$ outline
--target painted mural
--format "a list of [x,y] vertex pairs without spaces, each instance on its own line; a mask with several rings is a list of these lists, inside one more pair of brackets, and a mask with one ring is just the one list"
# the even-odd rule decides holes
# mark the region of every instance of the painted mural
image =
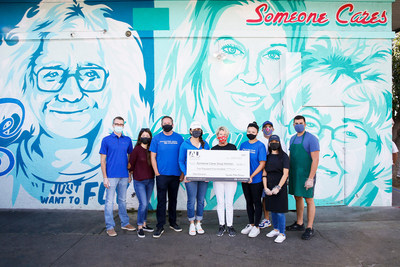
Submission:
[[[103,209],[104,200],[99,151],[101,139],[112,131],[112,118],[119,115],[126,119],[125,134],[134,138],[142,127],[151,127],[154,133],[160,132],[160,116],[169,115],[174,118],[175,130],[188,138],[188,127],[193,120],[201,121],[208,142],[215,143],[215,128],[224,125],[231,131],[230,141],[237,145],[246,140],[245,133],[248,122],[257,121],[260,125],[266,120],[273,121],[276,133],[287,143],[294,133],[292,117],[300,113],[307,118],[307,130],[319,137],[321,149],[315,196],[317,205],[353,205],[358,206],[391,205],[391,41],[391,1],[363,2],[297,1],[35,1],[17,3],[0,0],[0,208],[57,208]],[[211,182],[206,195],[206,210],[217,207]],[[239,186],[235,196],[235,208],[244,209],[246,204]],[[178,209],[186,209],[186,193],[182,184],[178,197]],[[137,207],[133,186],[129,186],[128,207]],[[156,200],[156,190],[151,200],[154,208]]]

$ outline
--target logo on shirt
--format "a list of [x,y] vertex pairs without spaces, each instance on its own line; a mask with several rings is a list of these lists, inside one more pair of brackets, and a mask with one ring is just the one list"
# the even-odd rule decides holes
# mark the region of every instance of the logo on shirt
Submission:
[[163,144],[170,145],[176,145],[179,143],[177,141],[171,140],[173,141],[169,140],[165,140],[167,141],[159,141],[163,143]]
[[248,151],[252,154],[256,154],[256,150],[252,149],[249,149],[245,148],[241,150],[244,151]]

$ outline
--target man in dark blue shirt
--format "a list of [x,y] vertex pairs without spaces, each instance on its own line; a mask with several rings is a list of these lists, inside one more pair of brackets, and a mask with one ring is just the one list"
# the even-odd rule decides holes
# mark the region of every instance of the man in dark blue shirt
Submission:
[[126,208],[126,196],[128,184],[128,179],[129,175],[128,170],[128,155],[132,152],[133,148],[131,138],[123,135],[122,133],[124,126],[124,119],[121,117],[116,117],[113,121],[113,125],[114,131],[108,137],[103,138],[100,150],[101,160],[101,168],[103,176],[103,183],[106,189],[105,214],[106,231],[109,236],[116,236],[117,234],[114,229],[115,225],[113,214],[113,210],[115,195],[117,190],[119,215],[121,222],[121,229],[132,231],[136,230],[129,222],[129,217]]

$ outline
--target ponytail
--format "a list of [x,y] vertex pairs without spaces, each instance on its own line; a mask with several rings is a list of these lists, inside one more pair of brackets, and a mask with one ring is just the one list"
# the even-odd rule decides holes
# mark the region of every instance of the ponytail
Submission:
[[201,146],[204,150],[205,143],[202,137],[202,134],[199,138],[200,144],[201,142]]

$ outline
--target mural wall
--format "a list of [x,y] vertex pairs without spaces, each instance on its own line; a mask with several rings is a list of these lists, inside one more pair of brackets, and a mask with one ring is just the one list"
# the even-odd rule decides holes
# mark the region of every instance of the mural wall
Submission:
[[[112,131],[112,118],[119,115],[126,119],[125,134],[135,139],[141,127],[151,127],[154,133],[160,132],[160,116],[169,115],[174,118],[176,131],[188,138],[188,127],[193,119],[202,122],[208,142],[216,144],[214,130],[224,124],[231,132],[230,141],[238,145],[247,139],[245,133],[248,122],[257,121],[260,125],[266,120],[273,121],[275,132],[287,143],[294,133],[292,117],[302,113],[307,119],[307,130],[319,137],[321,148],[315,195],[318,205],[391,206],[391,37],[391,1],[168,1],[26,1],[22,3],[0,0],[0,208],[103,209],[104,199],[99,151],[101,139]],[[210,182],[206,197],[206,209],[216,208],[216,199]],[[239,186],[235,198],[235,209],[245,209],[245,200]],[[183,184],[179,193],[178,209],[186,209],[186,193]],[[137,207],[136,197],[128,197],[128,207]],[[156,190],[152,198],[152,207],[156,202]],[[133,195],[133,185],[128,192]]]

